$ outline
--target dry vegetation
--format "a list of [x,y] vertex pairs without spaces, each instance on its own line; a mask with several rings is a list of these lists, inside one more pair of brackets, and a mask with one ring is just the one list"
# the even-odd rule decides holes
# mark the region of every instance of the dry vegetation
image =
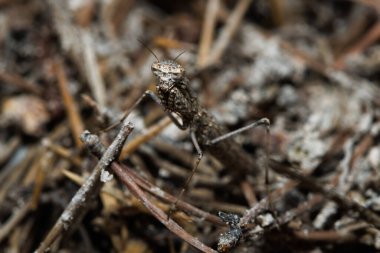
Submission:
[[[0,252],[43,252],[48,249],[54,252],[130,252],[134,253],[163,252],[215,252],[222,232],[222,240],[234,233],[237,245],[219,245],[219,250],[236,252],[379,252],[380,244],[380,4],[377,0],[327,0],[317,1],[295,0],[198,0],[194,1],[72,0],[67,1],[47,0],[0,0]],[[265,130],[258,128],[245,132],[234,138],[262,169],[262,173],[237,177],[234,168],[225,166],[206,152],[194,177],[170,219],[166,215],[194,165],[196,154],[187,131],[179,131],[156,103],[147,100],[134,109],[122,126],[98,135],[100,130],[117,121],[147,89],[154,90],[155,82],[150,67],[155,58],[138,40],[144,41],[161,59],[173,59],[184,51],[177,61],[183,65],[200,102],[221,123],[232,131],[265,116],[271,120],[270,146],[266,146]],[[269,185],[265,183],[265,165],[270,167]],[[234,217],[227,214],[238,214],[241,219],[225,221]],[[217,216],[219,211],[225,212],[224,220]]]

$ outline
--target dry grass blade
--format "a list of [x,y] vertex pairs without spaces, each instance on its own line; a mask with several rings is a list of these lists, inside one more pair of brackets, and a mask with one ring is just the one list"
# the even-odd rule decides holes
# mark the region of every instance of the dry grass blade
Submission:
[[212,47],[213,48],[206,62],[203,66],[204,69],[208,66],[216,64],[221,58],[225,50],[229,44],[232,38],[237,31],[238,27],[241,22],[244,15],[252,1],[253,0],[240,0],[236,5],[235,9],[232,12],[228,18],[225,26]]
[[159,122],[148,129],[147,130],[144,134],[140,135],[134,139],[130,141],[126,147],[122,149],[121,156],[120,154],[121,159],[125,159],[126,157],[132,153],[142,144],[148,141],[156,136],[165,128],[170,124],[173,122],[169,118],[165,118]]
[[80,35],[81,33],[81,44],[82,42],[81,48],[83,48],[84,67],[88,81],[95,99],[98,104],[103,108],[106,104],[106,92],[105,85],[102,78],[96,58],[96,56],[92,38],[88,31],[82,29]]
[[79,137],[82,132],[83,132],[84,128],[79,111],[78,106],[72,96],[68,87],[68,83],[64,68],[60,60],[56,60],[54,64],[54,69],[58,79],[58,84],[63,100],[67,114],[68,112],[69,121],[75,143],[78,148],[81,148],[83,145]]
[[198,58],[198,62],[197,63],[200,68],[207,62],[207,60],[214,35],[215,26],[220,3],[220,0],[208,0],[206,9],[205,10],[204,18],[201,37],[199,48]]

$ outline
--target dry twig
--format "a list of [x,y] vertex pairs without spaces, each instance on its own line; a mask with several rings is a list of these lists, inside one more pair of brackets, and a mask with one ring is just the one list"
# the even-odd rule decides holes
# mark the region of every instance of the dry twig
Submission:
[[46,237],[41,243],[39,247],[36,251],[38,253],[44,252],[57,238],[70,229],[73,229],[76,223],[80,221],[89,208],[90,204],[98,194],[102,185],[101,175],[119,155],[122,147],[128,136],[134,127],[129,123],[127,124],[123,124],[121,129],[118,135],[106,151],[103,151],[104,147],[100,146],[99,140],[95,137],[86,132],[81,135],[81,139],[85,142],[87,146],[91,147],[91,151],[94,153],[101,154],[101,158],[89,177],[77,192]]

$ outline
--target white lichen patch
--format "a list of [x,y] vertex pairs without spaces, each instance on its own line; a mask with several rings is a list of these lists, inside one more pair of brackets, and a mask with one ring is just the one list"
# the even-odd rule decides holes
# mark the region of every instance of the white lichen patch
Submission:
[[113,178],[113,174],[112,174],[106,170],[103,169],[101,172],[100,180],[104,183],[111,181]]
[[61,216],[61,220],[63,227],[64,231],[65,230],[69,229],[70,225],[72,222],[74,218],[73,217],[72,213],[69,211],[64,211],[64,212]]

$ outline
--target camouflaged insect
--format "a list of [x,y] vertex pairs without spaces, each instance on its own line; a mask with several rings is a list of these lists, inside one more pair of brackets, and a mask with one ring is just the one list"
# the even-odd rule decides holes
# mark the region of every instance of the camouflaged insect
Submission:
[[190,126],[197,114],[199,110],[198,101],[190,87],[190,82],[185,76],[185,71],[183,67],[174,61],[170,60],[163,61],[158,61],[153,63],[151,67],[153,74],[159,79],[156,88],[157,92],[162,104],[166,110],[177,114],[182,120],[182,125],[181,129],[184,130]]
[[[179,64],[172,60],[156,60],[151,67],[153,73],[158,80],[156,87],[157,93],[161,103],[166,111],[178,115],[183,124],[174,123],[182,130],[189,128],[193,131],[201,148],[205,148],[225,166],[233,172],[243,176],[247,173],[255,175],[258,171],[256,162],[248,155],[243,151],[240,145],[230,138],[214,144],[210,144],[210,140],[220,137],[227,133],[226,129],[219,125],[212,116],[208,114],[206,110],[201,107],[195,94],[191,88],[189,79],[185,75],[185,69]],[[262,122],[269,125],[269,120],[266,119]]]
[[[238,177],[244,176],[248,173],[253,176],[259,172],[256,162],[244,151],[239,144],[229,137],[257,126],[260,125],[265,125],[268,134],[270,122],[267,118],[263,118],[247,126],[229,133],[208,114],[206,110],[199,105],[197,97],[190,87],[190,81],[185,75],[185,69],[174,60],[166,60],[160,61],[154,53],[148,48],[158,60],[152,63],[151,69],[153,73],[158,80],[156,87],[158,97],[147,90],[146,94],[151,96],[155,101],[163,106],[165,111],[169,112],[169,116],[178,127],[183,130],[190,128],[191,137],[198,154],[198,159],[185,185],[178,196],[174,206],[190,181],[203,155],[202,148],[207,148],[212,155],[216,158],[227,168]],[[217,248],[219,252],[225,252],[236,246],[242,235],[242,230],[239,224],[240,218],[238,215],[219,212],[219,217],[230,226],[230,230],[228,232],[221,234],[219,240]],[[177,115],[182,120],[180,122],[173,114]],[[171,217],[171,207],[168,216]]]

